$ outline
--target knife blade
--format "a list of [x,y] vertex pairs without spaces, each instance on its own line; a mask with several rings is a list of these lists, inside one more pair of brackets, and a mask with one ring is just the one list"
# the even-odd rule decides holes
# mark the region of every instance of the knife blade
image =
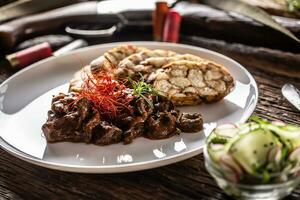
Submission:
[[285,84],[282,88],[282,93],[285,98],[295,107],[300,111],[300,92],[296,87],[291,84]]

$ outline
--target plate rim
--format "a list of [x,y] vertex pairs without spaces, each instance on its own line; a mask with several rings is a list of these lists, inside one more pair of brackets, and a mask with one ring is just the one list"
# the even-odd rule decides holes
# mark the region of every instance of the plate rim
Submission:
[[[66,164],[57,163],[48,161],[44,161],[41,159],[39,159],[20,151],[12,146],[8,143],[0,136],[0,147],[11,155],[16,157],[24,161],[40,166],[47,168],[54,169],[67,172],[86,173],[120,173],[138,171],[160,167],[185,160],[201,153],[205,144],[197,148],[182,152],[182,153],[169,156],[162,158],[145,161],[134,163],[126,163],[118,165],[107,165],[85,166]],[[3,82],[0,86],[1,87],[14,78],[23,73],[44,63],[54,60],[59,57],[67,56],[75,53],[75,54],[89,50],[96,49],[100,47],[104,48],[108,48],[124,44],[141,45],[166,46],[175,48],[180,47],[200,51],[220,57],[225,60],[227,60],[234,64],[241,69],[250,80],[250,83],[254,86],[255,92],[255,98],[254,102],[246,111],[238,122],[245,122],[251,115],[254,111],[257,105],[258,99],[258,89],[257,84],[255,80],[249,71],[242,65],[233,59],[222,54],[205,48],[184,44],[162,42],[146,41],[125,41],[121,42],[116,42],[99,44],[86,47],[58,56],[53,56],[35,63],[19,71],[8,78]]]

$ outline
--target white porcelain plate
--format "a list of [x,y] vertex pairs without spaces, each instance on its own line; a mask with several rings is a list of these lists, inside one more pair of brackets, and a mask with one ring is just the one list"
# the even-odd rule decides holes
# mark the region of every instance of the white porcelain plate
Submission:
[[168,139],[160,140],[151,140],[144,138],[135,139],[131,145],[116,144],[105,146],[100,146],[77,143],[63,143],[47,144],[42,134],[41,127],[46,120],[47,112],[50,107],[52,95],[62,92],[67,92],[68,82],[74,73],[83,66],[110,49],[122,43],[113,43],[87,47],[62,56],[50,58],[39,62],[17,73],[3,83],[0,87],[0,146],[13,155],[32,163],[54,169],[73,172],[92,173],[111,173],[135,171],[157,167],[177,162],[191,157],[201,153],[205,142],[205,137],[217,124],[222,123],[244,122],[252,113],[256,105],[258,96],[257,86],[251,74],[243,67],[232,59],[212,51],[187,45],[152,42],[126,42],[128,43],[153,49],[166,49],[182,53],[189,53],[209,59],[227,67],[235,79],[236,87],[224,100],[213,104],[179,108],[183,110],[193,112],[198,111],[202,113],[204,120],[204,131],[192,134],[185,133]]

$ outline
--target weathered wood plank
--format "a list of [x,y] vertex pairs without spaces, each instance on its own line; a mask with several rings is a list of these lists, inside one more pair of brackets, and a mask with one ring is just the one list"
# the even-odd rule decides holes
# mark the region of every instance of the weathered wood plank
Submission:
[[[251,45],[268,47],[286,50],[292,50],[299,53],[300,51],[299,44],[281,33],[259,23],[247,17],[238,14],[230,13],[220,10],[218,10],[202,4],[190,4],[186,2],[182,2],[177,4],[175,8],[181,12],[183,16],[182,23],[181,33],[185,34],[205,37],[210,38],[215,38],[228,41],[237,42]],[[296,19],[273,16],[274,20],[291,31],[297,36],[300,36],[300,20]]]
[[[203,37],[191,36],[182,35],[181,38],[184,43],[194,45],[200,46],[205,48],[213,50],[228,56],[236,60],[247,67],[251,67],[255,69],[262,69],[269,73],[267,74],[274,73],[285,75],[289,77],[296,77],[296,78],[300,76],[300,53],[293,53],[277,50],[266,48],[249,46],[236,43],[226,43],[228,42],[212,39],[208,39]],[[263,71],[259,73],[264,73]]]

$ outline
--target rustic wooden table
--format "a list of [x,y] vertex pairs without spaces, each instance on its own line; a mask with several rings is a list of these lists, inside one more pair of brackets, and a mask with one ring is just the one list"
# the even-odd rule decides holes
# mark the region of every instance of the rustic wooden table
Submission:
[[[23,161],[11,155],[0,149],[0,199],[116,199],[230,199],[218,187],[212,178],[207,172],[204,166],[203,156],[199,155],[184,161],[171,165],[155,169],[138,172],[118,174],[79,174],[56,171],[36,166]],[[291,83],[300,88],[300,54],[294,54],[268,49],[251,47],[238,44],[228,44],[222,41],[213,40],[197,37],[189,38],[182,36],[182,42],[199,46],[220,52],[231,57],[241,63],[251,72],[258,84],[259,90],[259,99],[257,107],[254,114],[267,119],[277,119],[296,124],[300,124],[300,112],[293,108],[281,95],[281,86],[286,83]],[[5,65],[0,63],[0,82],[2,82],[15,72]],[[285,199],[293,200],[300,199],[300,188]]]

